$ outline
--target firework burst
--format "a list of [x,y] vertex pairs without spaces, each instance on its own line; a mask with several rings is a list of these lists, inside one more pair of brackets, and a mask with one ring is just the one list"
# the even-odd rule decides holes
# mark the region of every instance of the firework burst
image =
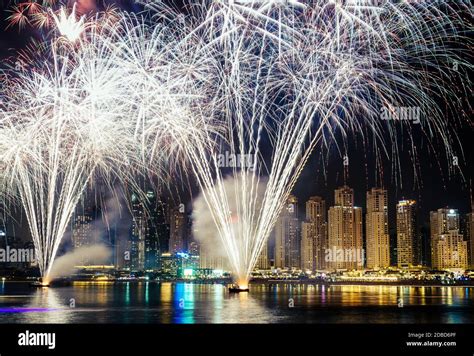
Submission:
[[[109,26],[89,26],[84,29],[72,18],[73,38],[69,32],[63,36],[54,36],[39,58],[32,57],[34,70],[7,69],[2,88],[2,105],[0,115],[1,155],[0,160],[2,167],[1,184],[5,199],[18,203],[24,209],[35,247],[42,276],[47,280],[60,243],[76,206],[88,186],[101,179],[112,188],[118,182],[140,195],[139,176],[165,177],[173,163],[164,168],[164,162],[175,162],[169,157],[179,157],[179,147],[196,138],[199,122],[191,120],[196,117],[189,114],[190,107],[186,105],[188,99],[179,91],[180,79],[174,73],[169,51],[173,46],[173,35],[164,28],[150,28],[142,19],[124,14],[119,22]],[[66,17],[58,19],[60,25]]]

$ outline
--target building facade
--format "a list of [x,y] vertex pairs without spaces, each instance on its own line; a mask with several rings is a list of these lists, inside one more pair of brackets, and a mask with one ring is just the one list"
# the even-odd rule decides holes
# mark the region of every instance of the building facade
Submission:
[[399,268],[407,268],[419,265],[420,261],[420,256],[419,241],[417,219],[417,204],[415,200],[403,200],[398,202],[396,209],[397,233],[397,264]]
[[275,226],[275,268],[300,268],[300,226],[298,216],[298,201],[296,197],[292,195],[290,195]]
[[314,272],[317,270],[322,270],[326,268],[325,255],[326,249],[328,248],[327,233],[326,210],[326,206],[325,202],[321,197],[313,196],[306,202],[306,219],[301,226],[301,269]]
[[390,241],[388,229],[388,214],[387,191],[383,189],[373,188],[367,193],[366,233],[367,268],[374,269],[386,268],[390,266]]
[[165,200],[159,199],[153,191],[148,191],[145,198],[141,199],[138,195],[132,193],[132,220],[130,244],[131,248],[130,268],[132,271],[149,270],[155,270],[160,268],[160,263],[161,255],[169,252],[170,227],[169,216],[169,205]]
[[255,266],[257,269],[266,270],[270,268],[269,254],[268,239],[266,240],[264,244],[258,258]]
[[[454,233],[459,233],[460,225],[460,217],[457,209],[443,208],[438,209],[438,210],[430,212],[430,224],[431,246],[432,267],[436,269],[442,269],[445,264],[440,258],[445,255],[442,252],[437,250],[441,246],[440,244],[442,235],[448,235],[452,232]],[[445,242],[441,242],[443,246],[446,246]],[[446,236],[444,238],[446,241]]]
[[452,230],[447,233],[441,234],[437,237],[436,255],[437,264],[436,268],[441,270],[448,269],[460,269],[464,270],[468,268],[468,245],[467,241],[464,241],[463,235],[457,230]]
[[326,251],[325,260],[329,269],[345,269],[349,270],[360,269],[364,268],[364,256],[362,230],[362,208],[354,206],[354,197],[353,190],[347,186],[343,186],[335,191],[335,206],[330,207],[328,215],[328,248]]
[[[76,210],[72,220],[72,244],[75,249],[94,245],[102,242],[101,239],[101,230],[96,226],[97,214],[97,209],[87,206],[79,206]],[[80,257],[78,264],[83,265],[87,265],[94,262],[85,255]]]
[[180,252],[184,252],[186,249],[186,233],[188,228],[186,218],[186,213],[182,204],[171,211],[170,218],[170,232],[169,249],[172,254]]

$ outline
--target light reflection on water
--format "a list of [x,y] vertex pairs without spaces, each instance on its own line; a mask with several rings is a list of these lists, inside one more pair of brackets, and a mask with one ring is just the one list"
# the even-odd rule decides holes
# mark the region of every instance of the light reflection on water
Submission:
[[[136,284],[130,283],[114,284],[105,282],[98,284],[83,282],[68,287],[41,289],[33,289],[24,283],[4,283],[0,289],[0,323],[296,323],[474,323],[474,288],[457,287],[369,286],[338,286],[295,284],[252,284],[250,293],[229,294],[225,286],[218,284],[165,283],[158,284],[151,282]],[[29,308],[14,312],[6,312],[10,308]],[[44,313],[30,308],[47,308]],[[403,299],[403,308],[399,308],[399,299]],[[70,307],[71,301],[75,302],[75,308]]]

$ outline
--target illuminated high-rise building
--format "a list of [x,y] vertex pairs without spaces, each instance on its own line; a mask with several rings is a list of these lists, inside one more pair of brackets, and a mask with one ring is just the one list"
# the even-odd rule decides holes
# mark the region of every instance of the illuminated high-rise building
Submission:
[[168,202],[164,197],[159,197],[154,199],[156,201],[150,200],[150,210],[151,214],[150,221],[150,230],[146,242],[147,258],[146,265],[147,269],[155,269],[159,267],[160,263],[160,257],[162,254],[170,252],[170,248],[169,244],[170,240],[170,211]]
[[315,228],[315,224],[303,220],[301,228],[301,267],[303,271],[315,271],[314,265],[315,261],[314,262],[315,257],[314,248],[314,237],[316,233]]
[[266,242],[265,242],[261,252],[257,260],[255,268],[260,269],[265,270],[270,268],[268,249],[268,238]]
[[354,203],[354,193],[353,189],[345,185],[335,190],[335,206],[353,207]]
[[130,256],[130,261],[129,266],[132,271],[137,271],[145,269],[145,238],[147,231],[147,221],[145,207],[141,200],[136,194],[132,194],[131,202],[132,212],[132,223],[131,230],[130,249],[131,247]]
[[328,246],[327,239],[326,205],[324,200],[321,197],[313,196],[306,202],[306,220],[302,222],[301,243],[301,265],[302,269],[312,271],[321,270],[326,268],[325,257],[325,252]]
[[397,231],[397,265],[401,268],[407,268],[419,265],[420,263],[420,254],[417,218],[417,205],[415,200],[403,200],[398,202],[396,209]]
[[[102,242],[101,239],[101,232],[96,223],[98,209],[87,206],[79,206],[75,211],[72,221],[72,243],[75,250],[83,247],[91,246]],[[85,265],[95,262],[91,260],[85,255],[80,257],[78,264]]]
[[463,235],[459,233],[459,230],[451,230],[446,233],[440,234],[437,237],[437,244],[435,249],[436,253],[435,258],[437,265],[434,267],[441,270],[446,269],[462,269],[464,270],[468,268],[468,242],[464,240]]
[[450,233],[450,231],[455,231],[459,233],[460,225],[460,217],[457,209],[443,208],[430,212],[430,223],[431,245],[431,252],[432,268],[441,268],[445,264],[439,259],[442,255],[438,249],[441,235],[445,235]]
[[187,230],[186,214],[184,209],[184,205],[179,205],[178,207],[173,209],[171,214],[170,225],[170,235],[169,248],[171,253],[174,254],[178,252],[184,252],[186,248],[185,243],[185,237]]
[[168,203],[162,199],[157,199],[156,194],[152,191],[146,192],[146,199],[140,199],[136,194],[132,194],[132,216],[131,239],[131,256],[130,267],[132,271],[147,270],[159,269],[161,255],[170,251],[169,250],[170,228]]
[[367,192],[366,234],[367,268],[373,269],[386,268],[390,266],[390,240],[388,230],[388,216],[387,195],[387,191],[383,189],[373,188]]
[[296,197],[292,195],[290,195],[275,226],[275,268],[300,268],[300,226],[298,216],[298,201]]
[[430,212],[430,224],[432,235],[440,234],[445,233],[452,230],[460,230],[460,218],[459,213],[457,209],[445,208],[441,208],[436,211]]
[[91,245],[93,244],[92,227],[93,220],[93,215],[91,211],[83,207],[77,209],[73,218],[72,235],[72,243],[74,248],[78,248]]
[[335,191],[335,206],[330,207],[328,215],[328,248],[326,251],[325,258],[328,268],[333,269],[346,269],[350,270],[357,269],[362,269],[364,265],[364,257],[362,231],[362,209],[359,207],[354,207],[354,199],[353,190],[347,186],[343,186]]

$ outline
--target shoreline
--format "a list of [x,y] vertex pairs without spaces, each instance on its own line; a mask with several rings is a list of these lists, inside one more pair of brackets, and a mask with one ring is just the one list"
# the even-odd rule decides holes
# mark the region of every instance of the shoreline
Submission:
[[[333,281],[329,282],[325,281],[303,280],[286,280],[264,279],[254,279],[249,282],[249,286],[256,285],[291,284],[294,285],[314,285],[330,287],[333,286],[381,286],[404,287],[459,287],[474,288],[474,281],[470,281],[462,283],[444,284],[440,282],[428,281],[405,281],[401,282],[365,281]],[[76,283],[95,284],[105,284],[116,285],[128,283],[136,284],[149,283],[157,284],[166,283],[210,284],[218,284],[227,285],[233,282],[230,280],[187,280],[183,279],[169,280],[151,280],[147,281],[143,280],[84,280],[79,279],[75,280],[58,280],[51,283],[52,287],[70,286]],[[31,280],[7,280],[3,283],[31,283]]]
[[290,281],[280,280],[260,280],[256,281],[250,281],[250,286],[252,283],[265,284],[295,284],[308,285],[335,286],[389,286],[412,287],[463,287],[474,288],[474,281],[470,281],[467,283],[462,283],[448,284],[438,283],[431,281],[422,282],[418,281],[390,282],[372,281],[335,281],[331,282],[315,281],[298,281],[294,280]]

